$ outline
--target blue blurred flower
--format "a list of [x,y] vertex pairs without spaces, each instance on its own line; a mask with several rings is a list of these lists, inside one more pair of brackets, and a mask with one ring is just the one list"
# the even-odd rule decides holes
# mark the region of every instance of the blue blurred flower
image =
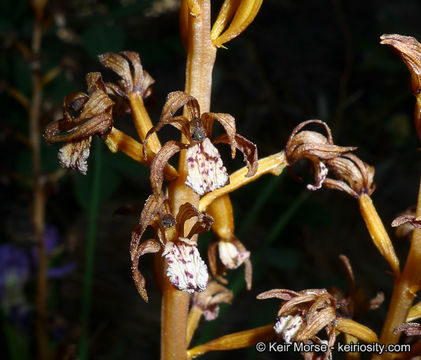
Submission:
[[24,288],[29,276],[30,266],[29,258],[25,252],[16,246],[11,244],[5,244],[0,246],[0,299],[1,309],[7,317],[18,321],[20,318],[25,316],[28,310],[28,306],[24,294]]
[[[11,244],[4,244],[0,246],[0,302],[1,310],[11,322],[17,323],[26,318],[29,309],[29,305],[25,297],[24,290],[25,286],[29,279],[32,268],[38,264],[39,260],[39,252],[36,244],[32,247],[30,255],[19,246]],[[44,236],[47,256],[52,259],[62,251],[59,245],[59,234],[57,228],[50,226],[46,226]],[[49,266],[47,272],[47,278],[58,278],[66,275],[75,269],[76,266],[73,262],[58,266]]]

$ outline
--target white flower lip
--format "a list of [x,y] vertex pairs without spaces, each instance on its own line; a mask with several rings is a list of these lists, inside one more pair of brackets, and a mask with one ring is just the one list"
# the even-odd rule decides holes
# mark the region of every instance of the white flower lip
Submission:
[[236,246],[232,242],[228,241],[221,240],[218,244],[218,248],[221,261],[227,269],[236,269],[245,262],[250,256],[250,252],[246,251],[240,252]]
[[207,193],[222,187],[229,183],[229,177],[221,159],[220,155],[218,151],[207,137],[203,141],[189,148],[186,155],[188,171],[188,175],[185,184],[194,190],[193,191],[200,195]]
[[208,281],[208,273],[206,264],[202,259],[196,246],[180,243],[176,244],[170,240],[166,245],[162,256],[164,256],[168,264],[167,275],[171,283],[178,289],[190,293],[205,291]]
[[286,343],[290,343],[292,338],[294,337],[300,328],[303,322],[302,316],[297,315],[295,316],[289,315],[287,316],[280,316],[277,321],[274,327],[275,332],[283,338]]

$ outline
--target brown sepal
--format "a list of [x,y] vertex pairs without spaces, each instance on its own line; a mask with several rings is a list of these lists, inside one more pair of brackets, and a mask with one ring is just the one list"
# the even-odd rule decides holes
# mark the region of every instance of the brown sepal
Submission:
[[393,227],[397,227],[403,224],[409,223],[410,224],[414,227],[420,229],[421,229],[421,219],[413,215],[402,215],[393,220],[393,221],[391,225]]
[[154,194],[160,194],[162,191],[163,182],[164,178],[164,169],[167,163],[170,158],[181,150],[186,148],[186,145],[176,141],[168,141],[160,150],[156,155],[151,163],[150,180]]
[[[158,123],[149,130],[145,137],[144,142],[144,147],[146,147],[148,138],[154,133],[162,129],[166,124],[170,124],[176,112],[185,106],[188,114],[187,121],[188,122],[196,118],[200,118],[200,107],[197,99],[181,91],[175,91],[168,94]],[[183,133],[185,136],[189,137],[189,132]],[[185,128],[184,126],[179,129],[185,132]],[[175,124],[172,125],[177,127]]]
[[234,159],[236,152],[237,147],[235,135],[236,135],[236,127],[235,118],[229,114],[223,113],[203,113],[201,117],[203,124],[204,129],[207,135],[210,139],[212,136],[213,125],[215,120],[219,122],[223,127],[225,131],[228,138],[231,149],[231,155]]
[[[236,148],[242,152],[244,156],[244,160],[248,169],[246,177],[250,177],[254,175],[257,171],[258,165],[258,153],[256,145],[241,135],[235,133],[235,144]],[[229,136],[227,134],[223,134],[217,138],[213,141],[215,144],[220,143],[225,143],[231,146],[233,145],[230,140]]]

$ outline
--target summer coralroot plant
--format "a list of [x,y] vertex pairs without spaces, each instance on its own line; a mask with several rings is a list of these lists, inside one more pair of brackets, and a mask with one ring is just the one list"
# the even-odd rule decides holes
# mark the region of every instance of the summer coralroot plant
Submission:
[[[265,174],[279,175],[286,167],[290,167],[303,158],[313,164],[315,181],[306,187],[313,191],[325,188],[343,191],[356,199],[373,243],[390,267],[395,280],[395,288],[388,314],[380,339],[384,343],[395,343],[400,339],[397,331],[416,332],[416,326],[401,324],[421,317],[421,304],[411,308],[415,293],[420,289],[421,199],[415,217],[398,218],[394,225],[409,221],[415,227],[410,253],[403,272],[391,241],[370,197],[374,190],[374,168],[361,160],[353,153],[357,147],[335,145],[329,126],[321,120],[305,121],[294,128],[283,151],[258,160],[256,145],[237,133],[234,115],[210,112],[213,67],[218,49],[237,36],[252,22],[262,4],[261,0],[228,0],[224,2],[213,26],[211,22],[210,0],[182,0],[180,14],[181,37],[187,52],[186,80],[184,91],[169,92],[159,120],[153,124],[144,105],[144,98],[149,96],[154,79],[143,69],[138,54],[130,51],[100,55],[100,62],[119,76],[118,83],[103,82],[100,72],[87,75],[88,92],[71,94],[65,98],[63,118],[49,125],[43,134],[48,142],[66,142],[58,154],[62,166],[86,173],[92,135],[99,135],[112,152],[121,151],[136,161],[149,167],[152,193],[146,200],[137,226],[133,229],[130,246],[133,279],[140,296],[147,302],[146,282],[139,269],[141,255],[152,254],[159,287],[162,292],[161,325],[161,359],[185,359],[195,357],[210,351],[238,349],[277,338],[287,342],[296,341],[324,346],[323,355],[312,352],[303,355],[306,359],[329,358],[336,340],[342,333],[346,343],[361,341],[370,343],[380,341],[376,333],[354,319],[370,309],[374,309],[383,301],[381,294],[370,302],[360,295],[355,286],[353,274],[348,258],[341,256],[348,277],[348,293],[338,289],[270,290],[259,295],[258,299],[278,298],[282,303],[274,321],[266,326],[229,334],[192,348],[188,347],[202,316],[208,321],[217,318],[219,304],[231,302],[233,293],[219,283],[229,285],[223,274],[228,270],[235,269],[244,264],[247,289],[252,287],[250,252],[235,235],[234,216],[229,194]],[[414,39],[394,35],[382,37],[384,42],[397,48],[412,72],[412,89],[417,97],[416,125],[420,134],[420,99],[421,47]],[[229,175],[216,145],[220,143],[229,144],[233,159],[239,149],[244,155],[246,166]],[[213,280],[198,248],[199,235],[211,230],[216,234],[208,249],[208,259]],[[139,139],[134,139],[116,128],[120,115],[131,114]],[[181,139],[172,139],[161,145],[158,133],[167,123],[181,131]],[[221,124],[226,134],[213,138],[214,122]],[[169,161],[179,152],[178,166],[171,165]],[[149,227],[153,238],[142,239]],[[313,126],[322,126],[323,133],[309,129]]]

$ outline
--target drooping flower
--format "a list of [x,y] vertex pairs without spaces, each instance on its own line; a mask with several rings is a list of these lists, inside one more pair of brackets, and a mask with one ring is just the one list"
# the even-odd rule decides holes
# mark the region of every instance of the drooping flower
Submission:
[[[310,190],[316,190],[321,188],[328,174],[328,169],[325,162],[342,154],[357,149],[354,147],[342,147],[334,144],[330,129],[327,124],[319,120],[308,120],[298,125],[292,132],[288,140],[286,147],[286,156],[289,166],[304,158],[308,159],[313,163],[315,171],[315,185],[310,184],[306,186]],[[314,131],[301,130],[306,126],[311,124],[318,124],[322,125],[326,133],[326,136]]]
[[[356,198],[358,198],[363,194],[371,195],[376,188],[373,182],[374,176],[374,168],[362,161],[355,155],[351,152],[357,147],[345,147],[334,145],[330,129],[327,124],[319,120],[308,120],[298,125],[291,134],[286,146],[286,154],[287,160],[290,166],[301,159],[305,158],[311,161],[314,166],[315,184],[306,185],[309,190],[317,190],[324,187],[343,191]],[[306,126],[310,124],[319,124],[323,126],[326,132],[326,136],[314,131],[301,130]]]
[[[142,298],[147,302],[148,298],[145,286],[145,280],[138,268],[140,256],[149,253],[156,253],[161,251],[168,265],[166,274],[173,285],[180,290],[190,293],[205,290],[208,282],[208,274],[206,265],[200,256],[197,246],[196,235],[210,230],[213,220],[210,216],[199,212],[191,203],[186,203],[181,206],[175,219],[171,214],[167,198],[161,193],[157,195],[152,194],[147,200],[141,214],[139,224],[132,233],[132,238],[130,249],[132,264],[132,275],[137,289]],[[141,241],[144,233],[149,225],[154,229],[155,237],[149,240]],[[188,234],[185,234],[185,222],[196,217],[196,222]]]
[[213,276],[221,282],[227,285],[228,281],[223,276],[226,272],[226,270],[232,270],[237,268],[244,264],[245,268],[245,279],[248,291],[251,289],[252,277],[252,267],[250,259],[250,253],[236,236],[233,235],[230,239],[216,239],[209,244],[208,251],[208,256],[210,268]]
[[48,143],[63,142],[67,143],[60,150],[58,156],[61,166],[67,168],[79,170],[82,174],[86,174],[88,166],[87,162],[90,152],[90,148],[93,135],[103,135],[110,131],[113,125],[112,110],[114,103],[108,95],[107,90],[100,73],[89,73],[86,78],[88,87],[88,93],[79,92],[71,94],[65,97],[63,107],[63,118],[49,124],[44,131],[44,137]]
[[[176,141],[168,141],[157,154],[151,166],[151,182],[157,194],[161,191],[163,178],[162,168],[172,156],[183,149],[187,149],[186,159],[188,176],[185,183],[198,194],[202,195],[226,185],[229,181],[227,171],[214,144],[221,143],[228,143],[231,147],[231,154],[234,159],[237,148],[242,152],[249,170],[246,176],[251,176],[257,171],[257,148],[253,143],[236,133],[235,119],[230,114],[216,113],[200,113],[200,109],[197,99],[181,91],[177,91],[168,94],[159,122],[147,134],[144,141],[144,150],[146,151],[149,137],[167,124],[171,125],[179,129],[186,138],[188,143],[184,144]],[[226,133],[211,141],[213,124],[216,120],[222,125]],[[187,110],[187,116],[174,116],[184,105]]]

